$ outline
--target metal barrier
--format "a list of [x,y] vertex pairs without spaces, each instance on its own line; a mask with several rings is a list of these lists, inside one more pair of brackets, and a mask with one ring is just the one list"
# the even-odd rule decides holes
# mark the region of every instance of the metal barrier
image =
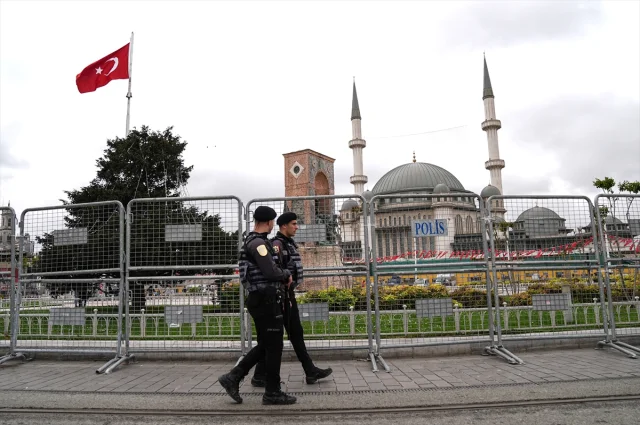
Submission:
[[490,217],[491,249],[491,263],[497,297],[500,292],[503,299],[496,306],[499,318],[496,322],[498,333],[509,335],[504,339],[555,339],[592,337],[604,334],[609,341],[609,322],[607,318],[604,285],[599,267],[599,247],[593,231],[594,217],[594,207],[589,198],[580,196],[492,196],[487,200]]
[[220,351],[244,353],[244,314],[244,301],[237,274],[238,264],[238,252],[242,238],[242,203],[236,196],[219,197],[198,197],[134,199],[127,205],[127,248],[126,253],[127,299],[124,357],[131,358],[137,353],[202,352]]
[[596,196],[594,203],[596,210],[597,232],[600,237],[601,249],[603,256],[602,266],[607,298],[607,315],[609,319],[609,332],[606,340],[599,343],[600,346],[609,346],[633,358],[637,358],[636,353],[640,353],[640,348],[618,340],[618,327],[623,328],[624,336],[640,335],[640,281],[639,277],[640,261],[640,195],[622,194],[601,194]]
[[463,190],[451,192],[447,188],[442,192],[432,194],[410,193],[373,196],[369,210],[374,258],[373,265],[377,356],[381,358],[380,350],[398,348],[467,343],[474,341],[488,341],[487,354],[497,355],[514,364],[523,362],[494,341],[494,318],[492,309],[491,284],[487,269],[486,213],[479,195]]
[[[90,203],[27,209],[22,212],[20,223],[19,262],[20,271],[17,303],[19,307],[14,320],[19,335],[16,346],[16,352],[25,353],[106,354],[115,356],[97,371],[102,371],[120,360],[122,333],[124,270],[123,252],[124,246],[124,208],[119,201]],[[48,292],[55,297],[73,292],[73,297],[64,301],[62,305],[44,309],[21,302],[21,295]],[[94,324],[87,324],[90,311],[102,313],[104,321]],[[114,297],[93,298],[96,293],[113,294]],[[34,319],[38,324],[34,332],[31,324]],[[24,328],[29,328],[28,334],[21,336]]]
[[[374,357],[371,294],[369,262],[370,254],[368,234],[367,203],[363,196],[354,195],[310,196],[255,199],[247,203],[247,231],[253,230],[253,212],[258,206],[265,205],[274,209],[279,215],[286,211],[296,212],[299,227],[294,238],[298,246],[304,268],[304,282],[295,290],[305,335],[305,342],[309,350],[342,350],[367,349],[373,370],[378,371]],[[274,237],[278,229],[276,225],[269,237]],[[291,348],[285,344],[285,350]]]
[[0,340],[0,348],[4,349],[9,348],[8,353],[0,358],[0,364],[4,363],[10,360],[24,358],[24,355],[16,353],[17,328],[16,317],[17,303],[16,278],[17,274],[15,252],[15,246],[16,242],[15,233],[15,224],[16,220],[15,211],[10,207],[0,207],[0,298],[9,297],[9,302],[8,309],[0,308],[0,321],[2,321],[2,326],[0,326],[3,336]]

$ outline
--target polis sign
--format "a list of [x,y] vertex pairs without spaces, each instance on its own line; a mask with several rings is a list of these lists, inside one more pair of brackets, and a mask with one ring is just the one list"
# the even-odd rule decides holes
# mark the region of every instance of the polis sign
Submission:
[[444,236],[448,236],[448,228],[446,219],[437,219],[433,220],[416,220],[412,221],[413,237],[417,238],[420,237]]

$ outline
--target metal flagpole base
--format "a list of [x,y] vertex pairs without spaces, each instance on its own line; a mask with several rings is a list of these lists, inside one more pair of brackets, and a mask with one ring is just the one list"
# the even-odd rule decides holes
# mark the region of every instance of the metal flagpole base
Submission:
[[379,355],[375,355],[376,360],[381,364],[386,372],[391,372],[391,369],[382,357],[382,356],[378,354]]
[[22,353],[11,353],[13,354],[9,354],[2,357],[0,357],[0,364],[2,364],[9,361],[21,359],[24,362],[30,360]]
[[524,362],[519,358],[502,346],[492,346],[490,347],[485,347],[484,352],[487,355],[494,355],[502,358],[508,362],[508,363],[513,365],[524,364]]
[[632,351],[636,351],[640,353],[640,349],[639,349],[628,344],[617,341],[608,341],[600,341],[597,345],[597,349],[605,347],[609,347],[619,351],[620,352],[626,354],[629,358],[636,359],[637,355]]
[[129,355],[125,356],[120,356],[116,357],[105,364],[100,368],[96,370],[96,374],[109,374],[123,363],[128,362],[134,359],[134,355]]

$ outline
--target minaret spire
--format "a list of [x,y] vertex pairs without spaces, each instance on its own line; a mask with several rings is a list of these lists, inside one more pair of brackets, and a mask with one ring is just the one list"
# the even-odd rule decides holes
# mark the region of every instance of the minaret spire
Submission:
[[485,56],[484,61],[483,102],[484,102],[485,120],[480,127],[487,133],[487,137],[489,154],[489,160],[485,162],[485,168],[490,171],[491,185],[497,187],[502,195],[504,194],[502,184],[501,170],[505,167],[505,162],[500,157],[499,152],[498,135],[497,131],[501,128],[501,123],[496,117],[494,96],[488,70],[487,62]]
[[369,181],[363,170],[363,150],[366,146],[366,141],[362,139],[361,122],[361,118],[355,82],[355,78],[354,76],[353,87],[352,110],[351,116],[352,128],[352,140],[349,141],[349,146],[353,151],[354,171],[354,175],[351,176],[350,181],[354,186],[354,193],[360,195],[364,192],[364,185]]

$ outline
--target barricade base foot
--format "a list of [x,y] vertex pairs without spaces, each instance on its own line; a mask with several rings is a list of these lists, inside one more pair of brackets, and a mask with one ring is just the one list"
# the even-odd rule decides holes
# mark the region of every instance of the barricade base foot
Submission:
[[610,341],[604,340],[606,341],[601,341],[597,343],[597,348],[609,347],[618,351],[628,356],[629,358],[636,359],[637,355],[632,351],[636,351],[640,353],[640,349],[636,347],[630,345],[619,341]]
[[500,357],[506,361],[510,364],[515,365],[524,364],[524,362],[518,357],[502,346],[491,346],[489,347],[485,347],[484,352],[485,355],[492,355]]
[[100,368],[96,370],[96,374],[109,374],[123,363],[125,362],[129,362],[134,359],[134,355],[127,355],[125,356],[118,356],[112,359],[105,364]]
[[386,372],[391,372],[391,370],[390,368],[381,355],[377,354],[379,355],[375,355],[375,359],[380,363]]
[[372,370],[373,372],[377,372],[379,371],[377,366],[376,357],[374,353],[372,352],[369,353],[369,358],[372,366]]
[[2,357],[0,357],[0,365],[9,361],[21,359],[24,362],[30,360],[22,353],[11,353],[13,354],[9,354]]

